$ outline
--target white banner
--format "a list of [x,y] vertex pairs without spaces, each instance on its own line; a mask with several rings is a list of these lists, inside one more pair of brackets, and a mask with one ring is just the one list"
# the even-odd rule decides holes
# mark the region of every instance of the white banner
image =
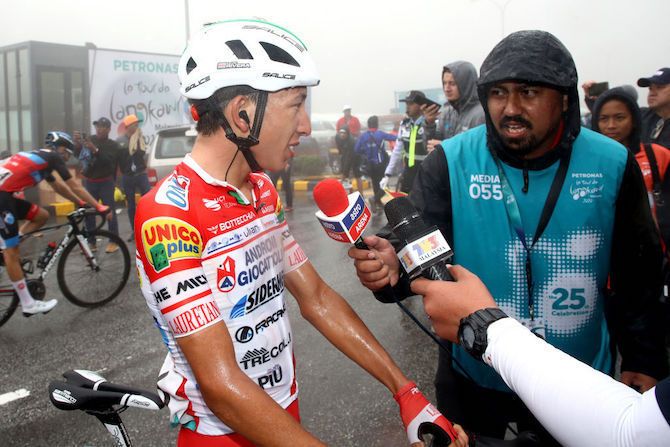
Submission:
[[89,49],[90,116],[92,121],[106,116],[112,123],[110,138],[116,139],[118,135],[118,126],[126,115],[135,114],[140,120],[140,125],[147,144],[152,143],[157,130],[191,123],[187,100],[180,95],[177,72],[179,56],[161,55],[107,50]]

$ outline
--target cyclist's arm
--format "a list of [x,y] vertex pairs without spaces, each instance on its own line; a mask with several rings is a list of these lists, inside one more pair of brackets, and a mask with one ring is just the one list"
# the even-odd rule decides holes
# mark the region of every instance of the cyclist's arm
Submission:
[[302,266],[285,275],[285,283],[287,288],[297,300],[302,316],[307,320],[333,344],[339,350],[382,383],[394,394],[404,385],[409,382],[392,359],[362,321],[345,300],[325,283],[315,270],[310,262],[305,262]]
[[562,444],[568,446],[595,445],[622,446],[667,446],[670,441],[670,379],[666,378],[656,387],[642,394],[556,349],[533,334],[511,317],[494,322],[487,330],[488,347],[484,356],[486,363],[495,368],[505,381],[520,397],[546,429]]
[[54,181],[49,182],[53,189],[59,194],[77,204],[82,200],[96,209],[99,205],[98,203],[78,181],[71,177],[64,182],[54,178]]
[[215,415],[238,433],[246,437],[256,445],[279,446],[291,445],[300,446],[316,446],[325,445],[301,427],[289,413],[285,411],[238,367],[232,341],[224,323],[218,322],[196,333],[176,339],[196,378],[200,390],[208,407]]

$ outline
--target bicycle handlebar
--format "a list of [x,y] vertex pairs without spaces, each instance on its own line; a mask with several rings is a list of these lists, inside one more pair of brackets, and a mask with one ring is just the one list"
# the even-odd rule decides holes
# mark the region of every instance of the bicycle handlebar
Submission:
[[[81,207],[71,212],[66,216],[68,220],[72,223],[77,225],[83,221],[86,217],[99,215],[100,216],[105,216],[108,212],[112,212],[111,207],[106,213],[102,213],[95,209],[91,207]],[[104,224],[106,219],[102,218],[100,223],[96,225],[93,231],[100,229]]]

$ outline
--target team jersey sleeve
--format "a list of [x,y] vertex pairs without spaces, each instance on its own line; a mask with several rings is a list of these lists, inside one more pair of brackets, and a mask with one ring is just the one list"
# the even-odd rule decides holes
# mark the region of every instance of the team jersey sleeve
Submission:
[[285,227],[282,233],[283,244],[285,260],[285,274],[289,273],[299,268],[308,261],[308,258],[296,240],[295,240],[286,223],[284,223]]
[[[52,153],[48,162],[52,170],[56,170],[63,181],[67,181],[72,177],[65,163],[57,153]],[[50,173],[45,176],[46,181],[53,182],[55,179]]]
[[200,260],[203,246],[202,238],[198,229],[185,220],[170,216],[162,216],[145,219],[141,217],[136,220],[136,228],[141,233],[136,237],[138,247],[137,265],[143,293],[149,307],[160,326],[167,330],[176,338],[191,335],[223,319],[217,305]]

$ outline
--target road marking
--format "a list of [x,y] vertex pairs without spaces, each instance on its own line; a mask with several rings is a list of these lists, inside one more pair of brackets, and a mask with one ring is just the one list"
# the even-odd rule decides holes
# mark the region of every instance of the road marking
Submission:
[[23,388],[16,391],[3,394],[0,395],[0,405],[4,405],[15,400],[21,399],[29,396],[31,392]]

